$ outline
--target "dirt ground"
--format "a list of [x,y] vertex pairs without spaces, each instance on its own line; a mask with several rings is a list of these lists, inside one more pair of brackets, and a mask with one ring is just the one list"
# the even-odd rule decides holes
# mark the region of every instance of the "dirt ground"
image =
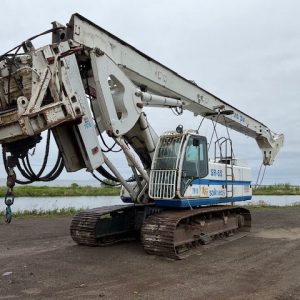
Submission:
[[103,248],[92,248],[75,245],[69,236],[70,217],[44,217],[20,218],[7,225],[0,221],[0,299],[164,299],[300,299],[300,207],[281,208],[252,209],[253,223],[252,232],[246,237],[223,244],[207,247],[182,261],[174,261],[145,254],[139,242],[130,242]]

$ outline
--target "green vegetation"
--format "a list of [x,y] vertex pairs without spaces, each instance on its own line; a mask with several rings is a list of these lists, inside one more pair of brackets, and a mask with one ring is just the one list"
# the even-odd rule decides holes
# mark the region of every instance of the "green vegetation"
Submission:
[[[43,211],[34,210],[32,211],[25,211],[13,213],[13,218],[27,217],[31,217],[36,216],[40,217],[42,216],[49,217],[54,216],[52,217],[61,216],[73,216],[77,213],[81,211],[80,209],[70,208],[62,208],[64,209],[59,209]],[[0,217],[4,217],[4,211],[0,211]]]
[[[116,196],[120,194],[120,187],[100,187],[84,186],[80,186],[74,183],[70,186],[66,187],[62,187],[54,186],[56,187],[42,186],[16,186],[13,191],[16,197],[39,197],[46,196],[50,197],[59,196]],[[6,193],[7,189],[6,187],[0,187],[0,197],[4,197]]]
[[[80,186],[76,183],[72,183],[71,185],[66,187],[58,186],[17,186],[13,189],[16,197],[39,197],[46,196],[44,197],[71,196],[118,196],[120,193],[120,187],[104,186],[97,187],[87,186]],[[284,184],[280,184],[265,186],[261,186],[257,188],[253,188],[253,195],[300,195],[300,186],[293,186],[288,183]],[[0,197],[4,197],[6,193],[7,187],[0,187]]]
[[300,195],[300,186],[293,186],[288,183],[284,183],[286,184],[280,184],[265,186],[261,186],[257,188],[253,189],[253,195]]
[[[120,187],[103,186],[99,187],[85,186],[80,186],[73,182],[70,186],[65,187],[33,186],[18,186],[14,188],[15,197],[39,197],[46,196],[44,197],[73,196],[118,196],[120,193]],[[253,195],[300,195],[300,186],[293,186],[287,183],[285,184],[279,184],[267,186],[261,186],[253,190]],[[69,208],[65,209],[59,209],[43,211],[36,211],[38,210],[18,212],[13,214],[13,218],[28,217],[37,216],[41,217],[62,216],[74,216],[81,209]],[[259,201],[258,204],[250,204],[246,206],[250,209],[280,209],[292,207],[300,207],[300,202],[295,203],[284,207],[280,206],[269,205],[263,201]],[[0,187],[0,197],[4,197],[7,189],[6,187]],[[0,216],[3,217],[4,211],[0,212]]]

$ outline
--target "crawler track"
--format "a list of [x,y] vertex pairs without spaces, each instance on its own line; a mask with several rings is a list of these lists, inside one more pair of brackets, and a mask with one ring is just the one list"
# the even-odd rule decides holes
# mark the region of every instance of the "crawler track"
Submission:
[[103,246],[115,243],[124,240],[132,239],[136,233],[135,224],[135,214],[136,208],[132,205],[115,205],[86,210],[78,213],[72,220],[70,231],[72,239],[77,243],[81,245],[94,246]]
[[214,239],[222,237],[226,237],[234,234],[238,231],[250,231],[251,223],[251,216],[249,211],[245,208],[230,206],[214,206],[212,207],[207,207],[181,211],[170,210],[148,217],[143,224],[141,233],[145,251],[150,254],[165,256],[174,259],[181,259],[190,254],[192,250],[202,244],[206,244]]

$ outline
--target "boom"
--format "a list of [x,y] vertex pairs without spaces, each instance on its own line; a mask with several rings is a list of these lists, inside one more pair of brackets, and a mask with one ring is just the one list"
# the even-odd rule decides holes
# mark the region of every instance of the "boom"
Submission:
[[200,115],[207,118],[212,119],[221,124],[229,127],[236,131],[251,137],[255,139],[259,147],[262,152],[264,165],[272,165],[273,162],[278,152],[283,145],[284,139],[283,134],[274,134],[267,126],[250,116],[203,89],[193,82],[184,78],[172,70],[151,58],[115,36],[78,14],[73,14],[67,28],[54,34],[53,42],[57,42],[62,39],[71,39],[81,45],[92,48],[98,48],[111,58],[138,87],[143,91],[163,96],[177,99],[181,101],[183,109],[193,112],[195,116]]

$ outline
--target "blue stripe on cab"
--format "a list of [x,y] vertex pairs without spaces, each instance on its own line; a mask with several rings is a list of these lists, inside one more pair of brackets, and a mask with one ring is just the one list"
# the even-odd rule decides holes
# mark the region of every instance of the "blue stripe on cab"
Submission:
[[193,184],[202,185],[224,185],[228,184],[237,185],[251,185],[251,181],[247,181],[229,180],[221,180],[203,179],[197,179],[192,181]]

